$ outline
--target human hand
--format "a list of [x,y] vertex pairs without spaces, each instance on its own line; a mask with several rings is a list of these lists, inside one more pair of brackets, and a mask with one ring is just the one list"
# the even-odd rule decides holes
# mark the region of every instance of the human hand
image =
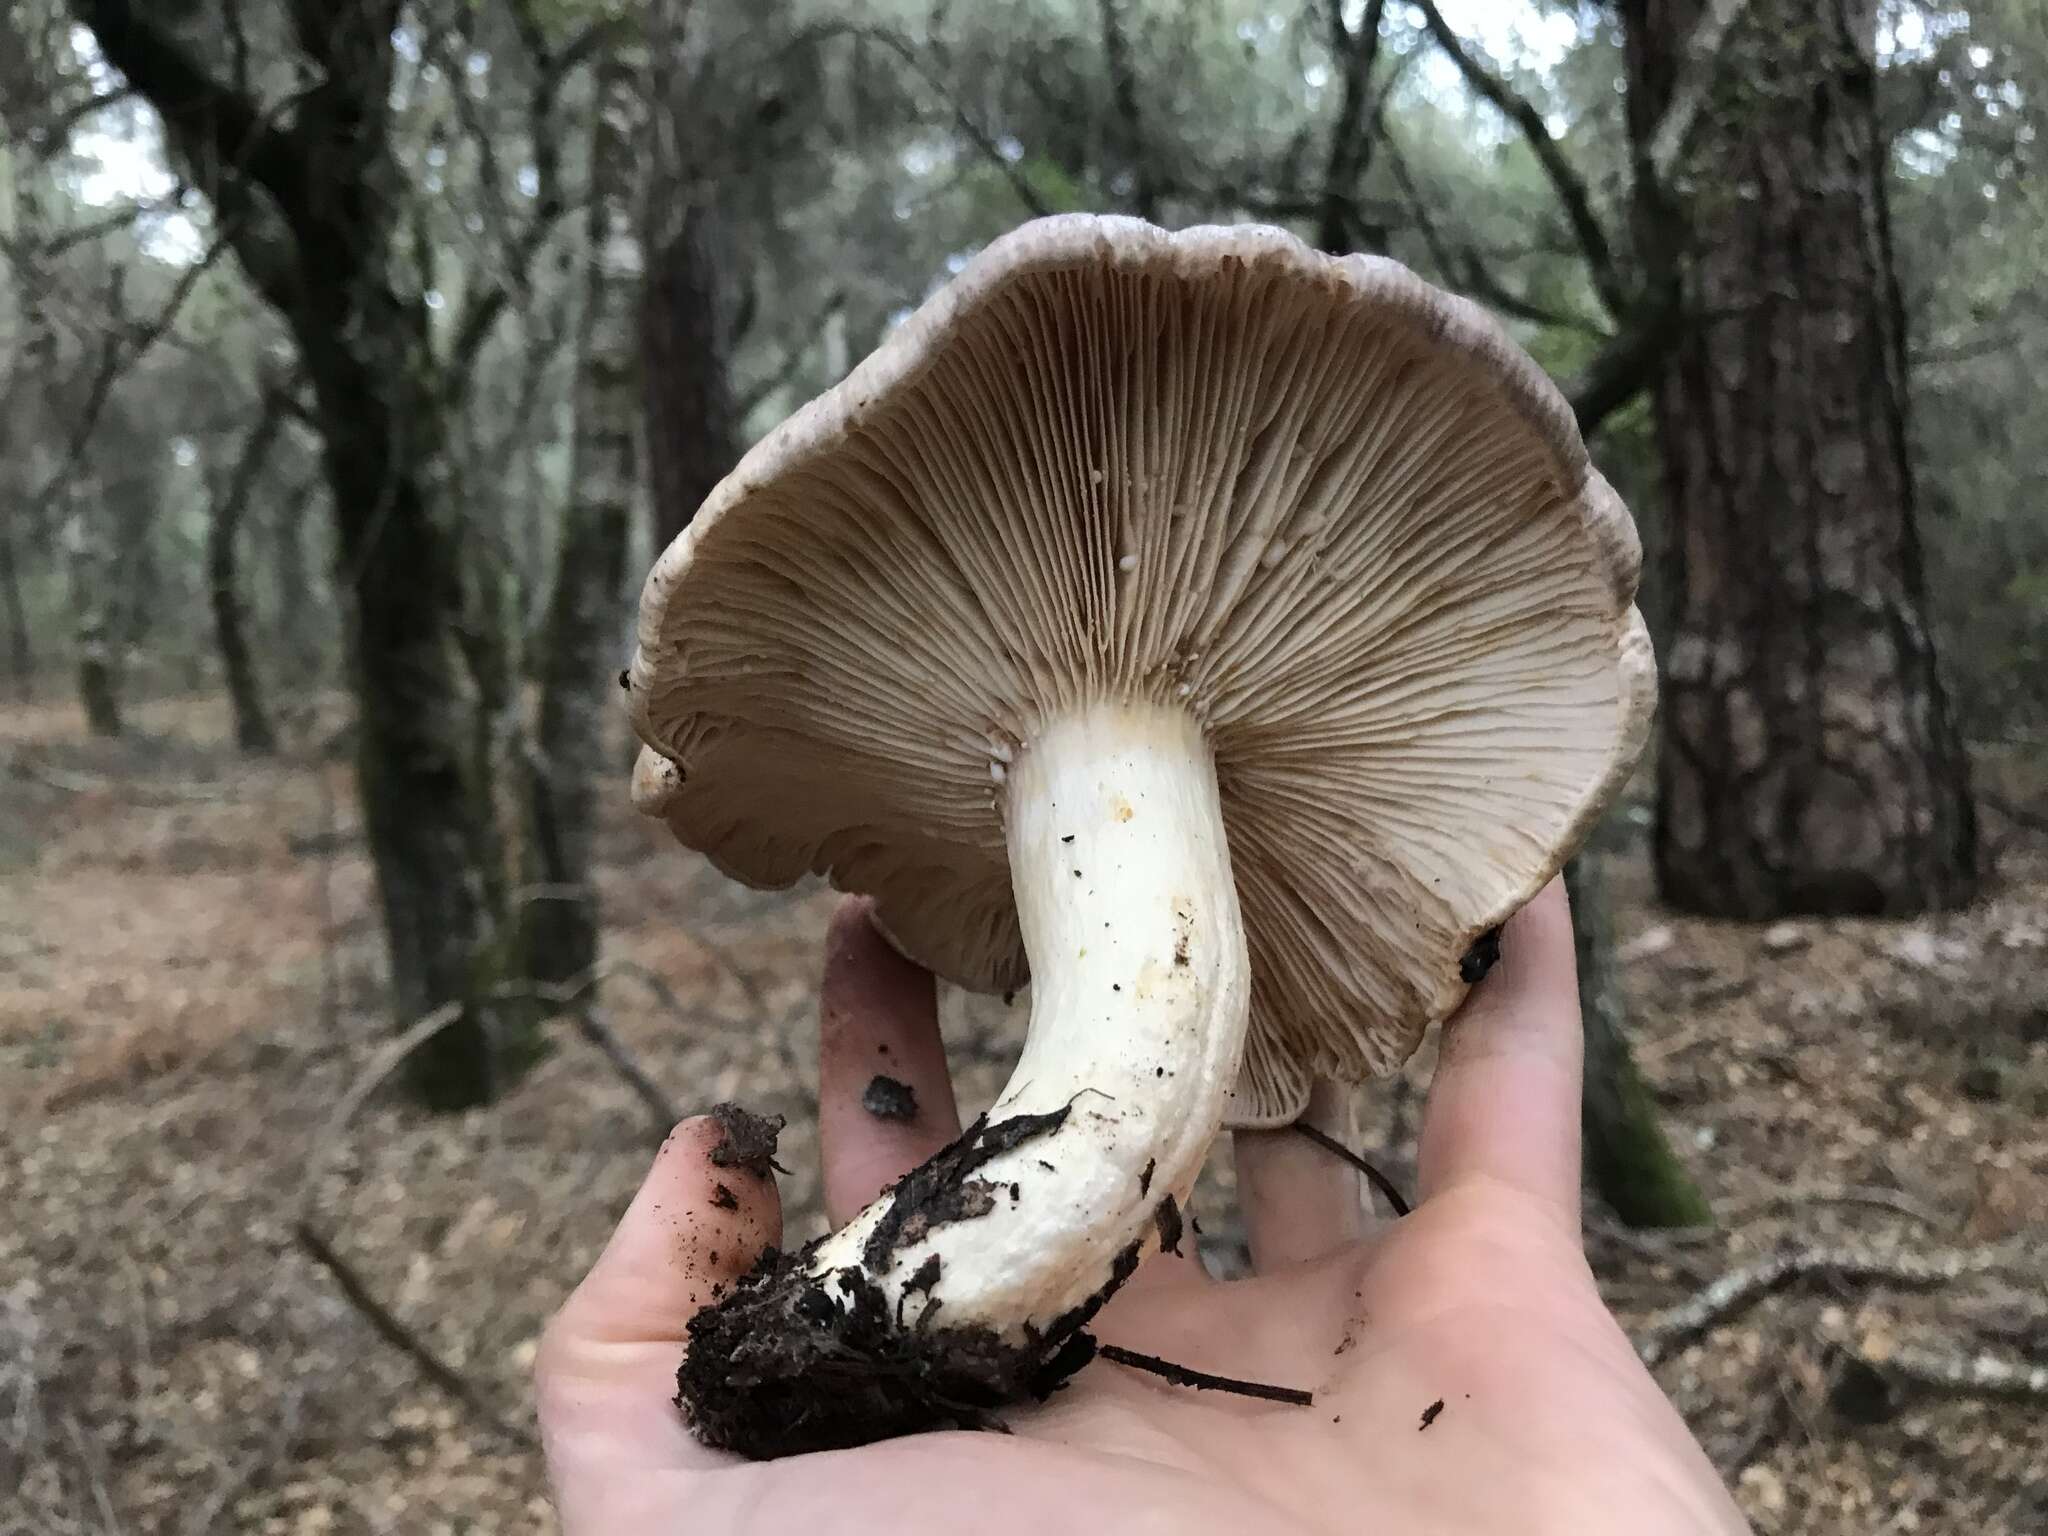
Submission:
[[[1414,1214],[1368,1232],[1351,1171],[1297,1135],[1239,1133],[1239,1192],[1256,1274],[1228,1284],[1209,1279],[1193,1256],[1151,1256],[1091,1325],[1102,1340],[1215,1374],[1314,1389],[1313,1407],[1280,1406],[1185,1388],[1098,1358],[1047,1402],[1008,1411],[1009,1435],[954,1430],[770,1462],[745,1462],[698,1445],[672,1403],[689,1318],[781,1238],[781,1213],[773,1180],[709,1162],[724,1133],[709,1119],[686,1120],[670,1137],[603,1255],[548,1328],[538,1362],[539,1413],[552,1483],[566,1536],[765,1532],[1150,1531],[1359,1531],[1660,1536],[1747,1529],[1711,1466],[1600,1300],[1580,1245],[1580,1038],[1569,912],[1557,881],[1505,927],[1500,961],[1447,1026],[1420,1143],[1420,1198]],[[821,1036],[820,1129],[827,1213],[836,1225],[960,1132],[928,975],[896,956],[849,901],[828,939]],[[859,1100],[878,1070],[912,1085],[919,1110],[907,1124],[874,1119]]]

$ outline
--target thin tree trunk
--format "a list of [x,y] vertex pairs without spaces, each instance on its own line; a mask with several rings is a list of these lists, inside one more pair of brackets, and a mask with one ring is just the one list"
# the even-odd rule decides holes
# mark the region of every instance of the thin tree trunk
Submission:
[[1619,984],[1614,970],[1611,918],[1597,856],[1587,852],[1567,865],[1566,877],[1571,899],[1585,1045],[1582,1127],[1588,1181],[1625,1224],[1635,1228],[1695,1226],[1711,1221],[1711,1209],[1665,1138],[1652,1094],[1634,1063],[1624,1023]]
[[655,538],[661,548],[684,529],[702,501],[738,458],[738,428],[730,384],[728,329],[718,282],[714,232],[717,217],[709,207],[696,207],[683,216],[680,229],[652,254],[641,315],[647,440]]
[[592,783],[614,765],[606,749],[607,726],[616,718],[615,641],[638,474],[635,306],[642,274],[633,193],[633,153],[642,116],[644,74],[635,67],[638,49],[616,46],[601,63],[593,140],[584,306],[577,361],[572,491],[546,623],[532,803],[536,865],[542,891],[521,912],[526,968],[541,980],[566,981],[597,962],[598,912],[591,868],[597,821]]
[[1119,0],[1098,0],[1100,33],[1116,120],[1115,159],[1123,175],[1129,179],[1127,203],[1131,211],[1143,220],[1158,222],[1160,201],[1140,98],[1141,88]]
[[236,543],[243,516],[284,422],[281,400],[274,394],[266,397],[224,489],[215,500],[206,540],[208,587],[216,639],[240,750],[246,754],[269,756],[276,752],[276,737],[263,701],[245,626],[245,613],[238,587]]
[[112,738],[123,733],[119,696],[118,647],[114,634],[115,561],[106,523],[107,510],[95,479],[82,473],[71,489],[73,509],[64,531],[76,628],[78,693],[89,731],[96,736]]
[[0,522],[0,602],[5,604],[9,652],[8,668],[15,696],[24,701],[32,696],[35,670],[35,658],[25,603],[19,557],[16,548],[13,527]]
[[[1667,481],[1668,582],[1677,622],[1667,653],[1655,860],[1664,897],[1686,909],[1756,920],[1794,912],[1902,914],[1966,901],[1977,885],[1976,832],[1965,758],[1934,659],[1908,455],[1903,340],[1884,197],[1887,158],[1875,116],[1875,0],[1754,0],[1724,51],[1694,145],[1684,202],[1645,182],[1637,215],[1639,241],[1670,242],[1674,225],[1690,232],[1687,280],[1701,320],[1671,346],[1655,391],[1655,423]],[[1627,0],[1628,111],[1640,158],[1665,103],[1703,0]]]
[[657,0],[649,38],[649,173],[643,197],[641,231],[646,270],[639,321],[646,446],[652,532],[657,551],[687,527],[699,505],[739,457],[740,427],[731,385],[732,303],[720,276],[723,226],[713,193],[691,158],[693,134],[685,69],[687,0]]

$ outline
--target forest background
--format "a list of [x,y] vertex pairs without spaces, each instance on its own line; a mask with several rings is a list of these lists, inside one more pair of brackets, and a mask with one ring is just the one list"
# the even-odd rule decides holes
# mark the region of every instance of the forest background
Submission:
[[[816,1219],[807,1125],[821,891],[740,892],[628,813],[617,689],[640,574],[748,443],[848,370],[986,241],[1032,215],[1074,209],[1286,225],[1324,250],[1384,252],[1492,309],[1557,379],[1642,529],[1664,704],[1651,757],[1574,872],[1587,961],[1594,1261],[1606,1289],[1763,1531],[2038,1531],[2048,1517],[2048,520],[2038,379],[2048,373],[2048,4],[1901,0],[1031,0],[999,5],[798,0],[10,0],[0,36],[0,1450],[0,1531],[482,1530],[546,1524],[525,1381],[539,1324],[590,1259],[672,1115],[735,1094],[789,1114],[794,1225]],[[1014,1010],[948,1003],[965,1099],[991,1096],[1017,1043]],[[1427,1055],[1360,1105],[1366,1144],[1405,1175]],[[1202,1206],[1211,1263],[1238,1262],[1223,1167]]]

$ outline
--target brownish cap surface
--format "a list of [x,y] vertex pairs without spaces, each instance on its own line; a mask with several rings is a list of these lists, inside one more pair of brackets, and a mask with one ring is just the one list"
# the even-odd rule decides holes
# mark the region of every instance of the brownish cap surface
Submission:
[[906,954],[972,989],[1009,989],[1027,975],[1010,892],[1001,801],[1004,766],[1055,712],[1102,697],[1181,703],[1201,720],[1214,750],[1253,968],[1252,1031],[1233,1124],[1278,1124],[1298,1113],[1315,1074],[1355,1081],[1390,1071],[1463,996],[1460,958],[1557,871],[1636,760],[1652,710],[1655,668],[1633,599],[1640,553],[1629,515],[1588,461],[1565,400],[1486,314],[1383,259],[1322,257],[1282,231],[1252,226],[1165,232],[1131,219],[1075,215],[1037,221],[994,243],[850,376],[758,443],[655,566],[644,591],[630,697],[646,752],[634,776],[635,801],[739,880],[777,887],[813,871],[877,899],[880,919]]

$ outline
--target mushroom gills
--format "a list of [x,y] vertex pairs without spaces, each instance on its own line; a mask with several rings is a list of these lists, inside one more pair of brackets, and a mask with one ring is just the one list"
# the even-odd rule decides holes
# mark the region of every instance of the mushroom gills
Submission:
[[1026,1047],[1008,1086],[982,1121],[836,1231],[799,1255],[777,1256],[694,1323],[679,1399],[702,1439],[755,1456],[850,1444],[961,1421],[1051,1383],[1087,1356],[1064,1347],[1157,1241],[1159,1208],[1185,1201],[1221,1123],[1245,1048],[1250,972],[1212,755],[1199,724],[1185,709],[1105,700],[1058,715],[1032,737],[1006,775],[1006,834],[1020,926],[1034,980]]

